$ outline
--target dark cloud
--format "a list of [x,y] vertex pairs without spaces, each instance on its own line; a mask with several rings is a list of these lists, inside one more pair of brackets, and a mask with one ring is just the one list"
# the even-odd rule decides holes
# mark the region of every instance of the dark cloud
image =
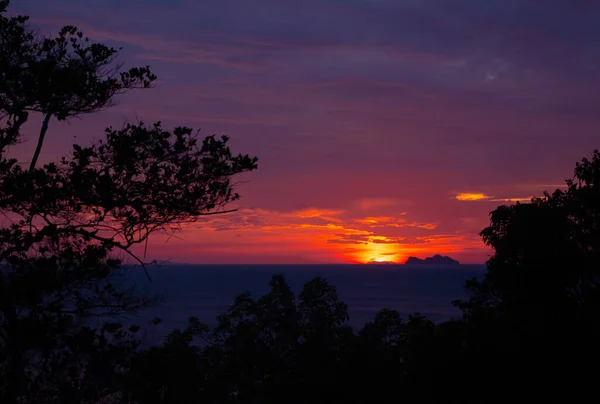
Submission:
[[[466,0],[449,2],[444,0],[376,1],[307,0],[303,2],[262,0],[250,2],[241,0],[194,1],[94,1],[78,2],[62,0],[54,2],[30,1],[19,4],[15,8],[37,15],[70,16],[126,34],[143,32],[148,35],[180,41],[193,42],[199,48],[221,49],[234,65],[236,60],[240,65],[271,63],[271,68],[282,67],[317,76],[376,77],[382,80],[470,81],[499,80],[530,80],[537,75],[570,74],[589,76],[597,71],[600,54],[597,38],[600,31],[600,2],[574,2],[567,0],[538,1],[534,0]],[[422,63],[428,63],[429,69],[423,72]]]

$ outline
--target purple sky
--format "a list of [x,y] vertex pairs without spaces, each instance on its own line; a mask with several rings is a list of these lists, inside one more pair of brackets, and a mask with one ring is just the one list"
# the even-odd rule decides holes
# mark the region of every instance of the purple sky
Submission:
[[[197,224],[166,245],[159,235],[151,241],[153,256],[187,262],[340,262],[382,260],[402,261],[409,255],[423,256],[442,251],[464,262],[483,262],[488,254],[477,234],[488,222],[488,213],[504,199],[525,198],[553,189],[572,173],[575,162],[599,147],[600,101],[600,1],[547,0],[255,0],[116,0],[14,0],[10,11],[31,15],[33,25],[46,32],[73,23],[92,39],[124,48],[121,58],[127,66],[151,64],[159,79],[154,89],[121,96],[118,107],[68,124],[52,124],[42,157],[45,161],[58,159],[75,140],[84,143],[102,136],[104,126],[120,126],[125,120],[163,121],[165,126],[185,125],[200,128],[206,134],[229,134],[235,151],[259,156],[259,170],[242,178],[240,212]],[[17,149],[25,161],[35,146],[30,141]],[[457,198],[461,194],[480,194]]]

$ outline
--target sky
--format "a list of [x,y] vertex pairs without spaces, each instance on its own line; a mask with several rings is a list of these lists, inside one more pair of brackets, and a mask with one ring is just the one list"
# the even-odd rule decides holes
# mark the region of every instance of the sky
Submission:
[[[63,25],[77,25],[90,39],[124,49],[119,57],[126,67],[149,64],[159,77],[153,89],[132,92],[118,98],[117,107],[65,123],[52,122],[40,161],[56,161],[76,142],[86,144],[103,136],[103,129],[129,121],[162,122],[165,127],[188,126],[201,129],[201,134],[229,134],[233,152],[259,156],[259,169],[236,179],[242,199],[233,206],[239,211],[197,222],[170,240],[161,235],[151,237],[148,248],[149,258],[190,263],[365,263],[373,261],[403,262],[410,256],[448,255],[464,263],[484,263],[491,253],[477,235],[489,222],[489,212],[499,205],[532,198],[560,186],[572,174],[575,163],[599,147],[600,101],[600,2],[593,0],[196,0],[12,0],[11,12],[31,15],[31,25],[45,32],[54,32]],[[24,162],[34,150],[33,140],[15,149]],[[40,124],[32,119],[27,129],[31,140]]]

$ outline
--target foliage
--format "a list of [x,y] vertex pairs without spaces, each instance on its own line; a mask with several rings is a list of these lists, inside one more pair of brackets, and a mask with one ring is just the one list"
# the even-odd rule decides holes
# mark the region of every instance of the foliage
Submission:
[[[52,117],[60,120],[100,111],[114,104],[114,96],[136,88],[148,88],[156,78],[148,66],[131,68],[121,72],[122,65],[115,63],[119,50],[99,43],[92,43],[76,26],[64,26],[55,38],[44,36],[27,28],[28,16],[7,17],[0,14],[0,53],[2,57],[0,64],[0,118],[5,119],[8,138],[0,146],[10,145],[21,127],[27,121],[30,112],[39,112],[44,116],[38,142],[30,167],[34,168],[40,153],[49,122]],[[0,5],[0,13],[5,12],[9,2],[4,0]]]
[[217,318],[217,324],[211,331],[192,317],[188,329],[174,331],[166,338],[163,346],[140,351],[133,360],[127,397],[134,402],[144,403],[193,402],[220,403],[242,403],[381,402],[385,402],[401,388],[406,396],[412,395],[435,399],[441,397],[434,391],[421,392],[422,388],[430,382],[441,382],[447,377],[443,365],[438,373],[426,371],[442,348],[455,351],[458,345],[447,336],[452,334],[443,325],[437,326],[419,315],[410,316],[405,324],[396,310],[383,309],[355,335],[349,325],[346,305],[338,299],[336,290],[323,279],[316,278],[306,283],[296,299],[282,275],[273,275],[268,293],[254,300],[248,293],[238,296],[226,312]]
[[[148,88],[156,78],[146,66],[122,71],[115,61],[118,51],[101,44],[93,43],[74,27],[68,26],[60,30],[56,38],[45,37],[28,28],[26,16],[4,16],[9,1],[1,1],[0,7],[0,210],[5,220],[0,232],[0,402],[97,402],[111,398],[116,400],[122,389],[122,372],[139,343],[133,329],[125,332],[119,324],[91,328],[92,320],[133,311],[156,303],[156,298],[137,295],[135,288],[125,288],[117,277],[123,269],[121,257],[130,257],[145,268],[146,263],[131,249],[156,232],[174,233],[184,223],[194,222],[206,214],[223,213],[226,205],[240,197],[233,190],[231,176],[256,169],[256,158],[231,154],[227,137],[208,136],[199,142],[193,129],[182,127],[168,130],[159,125],[129,124],[120,129],[107,128],[104,139],[88,146],[74,145],[72,151],[59,162],[35,167],[50,118],[61,120],[101,110],[114,104],[113,96],[137,88]],[[10,154],[9,147],[22,141],[22,129],[31,112],[42,113],[43,121],[34,157],[28,169],[24,169]]]
[[[526,374],[537,373],[540,381],[562,383],[579,379],[583,380],[597,373],[584,370],[586,362],[591,367],[600,357],[597,341],[600,336],[600,201],[600,153],[595,150],[591,159],[585,158],[576,165],[573,178],[566,181],[566,189],[544,194],[543,198],[534,198],[531,203],[500,207],[491,213],[491,225],[481,232],[482,239],[495,250],[487,264],[488,268],[484,280],[470,280],[467,285],[471,298],[455,303],[462,309],[469,328],[468,336],[472,365],[496,375],[493,379],[482,380],[477,378],[481,385],[489,384],[491,380],[509,385],[525,384]],[[549,354],[548,347],[569,346],[569,355]],[[499,368],[520,362],[520,367],[510,374],[497,374]],[[529,382],[528,389],[536,385]]]

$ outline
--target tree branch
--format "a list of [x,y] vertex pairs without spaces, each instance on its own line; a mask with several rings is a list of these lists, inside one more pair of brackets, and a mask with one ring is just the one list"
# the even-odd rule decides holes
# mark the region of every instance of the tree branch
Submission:
[[52,116],[52,112],[47,112],[45,115],[40,132],[37,145],[28,171],[32,172],[34,170],[42,148],[45,135],[47,131],[49,122]]

